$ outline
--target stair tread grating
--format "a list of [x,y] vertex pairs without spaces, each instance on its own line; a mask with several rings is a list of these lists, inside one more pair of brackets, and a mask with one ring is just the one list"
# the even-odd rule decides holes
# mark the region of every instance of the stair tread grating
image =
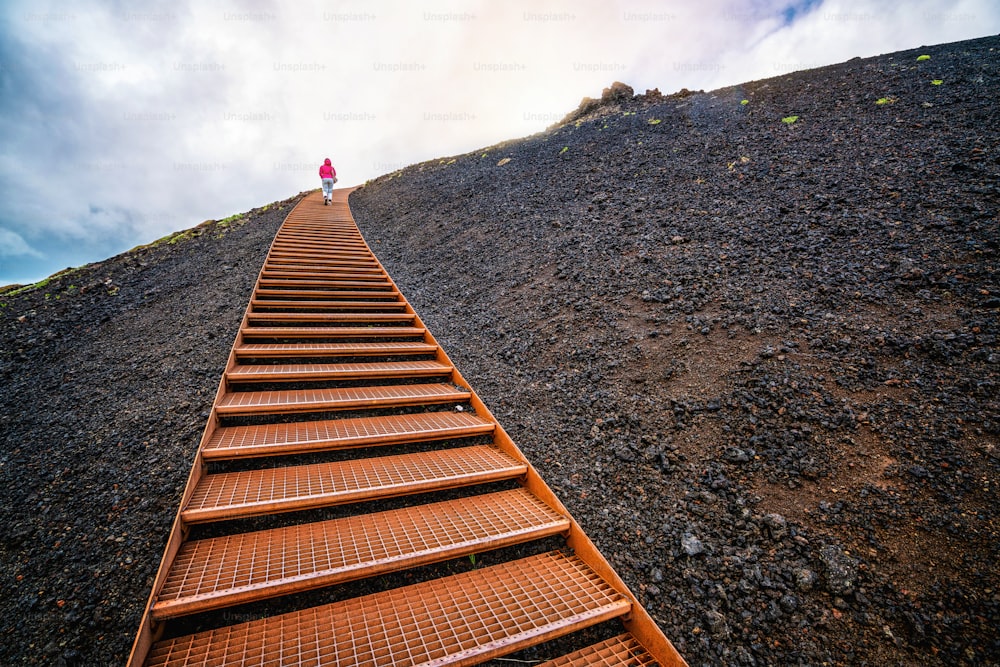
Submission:
[[262,278],[258,284],[262,287],[267,289],[292,288],[303,286],[320,287],[332,290],[340,288],[366,288],[371,289],[376,288],[383,289],[392,288],[392,283],[384,280],[344,280],[340,279],[332,280],[296,280],[284,278]]
[[451,366],[434,361],[395,361],[397,362],[284,364],[262,365],[237,365],[227,372],[227,378],[231,381],[255,381],[264,382],[280,379],[308,379],[312,377],[333,378],[357,378],[369,376],[379,377],[405,375],[447,375],[453,370]]
[[283,339],[306,338],[369,337],[411,337],[423,335],[426,330],[421,327],[400,327],[373,326],[369,327],[249,327],[241,330],[242,336],[254,338],[279,338]]
[[301,297],[344,298],[361,298],[365,297],[389,299],[399,299],[401,295],[397,291],[389,290],[362,290],[340,289],[310,289],[304,290],[289,288],[260,288],[255,291],[255,298],[268,297]]
[[366,407],[375,407],[444,399],[459,402],[467,399],[472,395],[468,392],[449,384],[438,383],[434,384],[420,384],[320,389],[308,389],[250,392],[233,392],[224,394],[217,404],[217,410],[224,414],[238,413],[246,410],[303,406],[312,409]]
[[281,268],[275,268],[265,267],[262,271],[261,276],[268,279],[282,279],[289,280],[308,279],[312,280],[321,279],[385,281],[386,274],[380,270],[351,269],[347,268],[338,270],[288,270]]
[[527,467],[491,446],[474,446],[452,449],[305,465],[206,475],[199,483],[182,513],[190,521],[211,520],[216,517],[241,516],[375,498],[382,498],[402,493],[512,477],[523,474]]
[[315,447],[338,447],[370,445],[386,442],[414,441],[452,437],[469,433],[491,432],[494,427],[492,423],[468,413],[435,412],[415,414],[247,426],[220,427],[204,447],[203,455],[212,458],[234,455],[276,452],[307,451]]
[[415,316],[408,313],[371,313],[367,312],[349,313],[308,313],[286,312],[252,312],[247,315],[248,322],[259,321],[267,322],[276,321],[286,321],[290,322],[309,321],[389,321],[414,320]]
[[212,664],[238,664],[252,659],[255,663],[363,665],[471,664],[470,657],[507,654],[547,638],[627,613],[631,603],[576,557],[549,553],[382,592],[165,641],[153,646],[148,665],[178,667]]
[[153,612],[171,610],[187,613],[235,603],[240,595],[255,599],[349,580],[403,567],[407,563],[424,563],[562,532],[569,528],[569,521],[523,489],[518,489],[313,523],[187,542],[176,556]]
[[293,308],[334,309],[345,310],[355,308],[359,310],[380,309],[406,309],[406,303],[398,301],[335,301],[331,300],[325,301],[302,301],[280,300],[262,300],[256,299],[251,302],[253,308]]
[[304,357],[314,354],[349,354],[379,356],[377,355],[408,353],[415,354],[426,354],[433,353],[439,348],[435,345],[419,342],[410,342],[404,341],[389,343],[310,343],[288,344],[243,344],[236,348],[237,355],[246,357],[275,355]]

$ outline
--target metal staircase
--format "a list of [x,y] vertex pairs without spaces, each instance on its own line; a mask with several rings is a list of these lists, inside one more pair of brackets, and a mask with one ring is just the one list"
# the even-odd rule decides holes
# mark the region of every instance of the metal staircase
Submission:
[[[232,350],[128,664],[133,665],[474,665],[535,646],[537,655],[561,655],[539,665],[685,665],[683,660],[458,372],[366,245],[349,212],[346,190],[338,190],[332,207],[323,205],[319,192],[306,197],[289,215],[274,240]],[[414,581],[399,585],[393,573],[404,573]]]

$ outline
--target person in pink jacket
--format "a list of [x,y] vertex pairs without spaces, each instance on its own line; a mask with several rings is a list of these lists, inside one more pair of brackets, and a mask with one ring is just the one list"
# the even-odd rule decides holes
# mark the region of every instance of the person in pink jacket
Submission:
[[323,165],[319,169],[319,174],[322,180],[322,186],[324,197],[324,205],[329,205],[332,201],[332,192],[333,186],[337,181],[335,168],[334,170],[330,159],[326,158]]

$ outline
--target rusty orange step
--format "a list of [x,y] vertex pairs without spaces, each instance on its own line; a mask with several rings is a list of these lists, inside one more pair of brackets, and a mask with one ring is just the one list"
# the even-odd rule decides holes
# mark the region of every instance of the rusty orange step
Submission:
[[371,310],[405,310],[407,306],[405,302],[380,301],[317,301],[269,300],[255,299],[251,301],[251,308],[313,309],[350,310],[366,311]]
[[286,281],[290,284],[310,284],[331,285],[341,282],[365,282],[382,285],[386,278],[385,274],[377,273],[362,273],[355,271],[342,271],[321,273],[317,272],[295,272],[266,270],[261,272],[261,279],[267,281],[281,280]]
[[330,327],[268,327],[258,326],[241,329],[242,338],[271,338],[286,339],[309,338],[350,338],[365,337],[369,338],[420,337],[425,334],[426,329],[422,327],[393,327],[385,326],[351,327],[346,326]]
[[383,284],[386,276],[382,273],[367,273],[352,271],[322,273],[314,272],[292,272],[269,270],[263,270],[260,277],[265,281],[272,280],[297,281],[322,281],[328,284],[338,281],[371,281]]
[[329,274],[352,273],[385,275],[381,268],[373,263],[362,264],[354,262],[345,262],[338,261],[319,264],[310,264],[306,265],[278,263],[280,264],[267,263],[264,267],[264,272],[283,272],[293,274],[305,273],[325,275]]
[[291,270],[324,270],[328,268],[353,269],[367,270],[372,269],[381,270],[380,264],[371,256],[366,258],[360,255],[354,257],[338,255],[319,256],[321,255],[303,256],[286,255],[275,257],[270,255],[264,267]]
[[438,350],[438,346],[421,342],[370,342],[366,343],[309,343],[287,344],[242,344],[235,348],[236,358],[322,357],[349,356],[371,356],[422,355],[433,354]]
[[266,260],[268,264],[275,263],[297,263],[306,264],[318,260],[325,262],[336,261],[334,262],[362,263],[366,266],[379,266],[377,260],[369,253],[350,251],[346,252],[333,250],[321,250],[312,245],[306,252],[299,253],[286,249],[273,249]]
[[393,284],[387,281],[375,279],[369,280],[326,280],[274,279],[263,278],[258,284],[262,288],[288,288],[315,287],[331,289],[340,288],[383,290],[393,288]]
[[202,477],[182,512],[182,518],[189,523],[200,523],[344,504],[379,498],[385,498],[516,478],[525,474],[527,466],[491,446],[480,445],[442,450],[305,465],[206,475]]
[[294,255],[301,253],[330,253],[346,256],[371,258],[371,253],[365,253],[362,243],[354,235],[343,235],[333,231],[321,231],[307,232],[292,234],[286,233],[278,235],[271,251]]
[[386,275],[383,270],[375,265],[369,268],[348,266],[341,267],[333,266],[325,267],[303,266],[288,266],[284,265],[276,266],[266,264],[262,271],[262,275],[270,275],[283,274],[295,277],[336,277],[342,274],[352,274],[382,278]]
[[[371,446],[377,446],[459,438],[493,433],[495,427],[492,422],[465,412],[433,412],[426,413],[246,426],[219,427],[202,449],[202,455],[207,460],[231,459],[292,454]],[[450,402],[469,397],[459,391],[441,394]],[[416,396],[422,404],[430,402],[428,396]],[[424,385],[404,385],[403,390]]]
[[355,268],[368,269],[381,269],[380,265],[370,256],[366,258],[360,254],[355,256],[337,254],[317,253],[312,255],[282,256],[269,260],[265,267],[276,269],[284,269],[288,267],[297,267],[292,270],[314,269],[322,270],[326,268],[349,269]]
[[618,665],[632,667],[655,667],[658,663],[640,643],[631,634],[624,633],[615,637],[558,658],[541,663],[536,667],[609,667]]
[[297,289],[286,288],[282,289],[258,289],[255,298],[265,301],[272,299],[296,299],[321,301],[325,300],[332,301],[354,300],[369,301],[376,299],[387,300],[391,303],[400,299],[400,292],[368,290],[338,290],[316,289]]
[[275,263],[269,262],[263,266],[265,271],[283,271],[287,273],[351,273],[361,273],[382,276],[386,274],[379,265],[371,262],[367,263],[353,262],[341,260],[329,260],[322,262],[311,262],[307,264],[293,264],[281,262]]
[[366,270],[371,269],[381,269],[381,265],[370,255],[365,255],[361,253],[352,253],[348,254],[322,251],[318,251],[308,254],[287,254],[276,257],[272,256],[264,266],[268,267],[281,268],[286,266],[309,267],[339,267],[343,268],[360,267]]
[[231,417],[267,414],[280,414],[419,405],[463,402],[472,395],[449,384],[414,384],[408,385],[367,387],[235,392],[224,393],[216,405],[218,415]]
[[378,262],[372,254],[363,250],[358,245],[353,249],[346,249],[339,243],[325,248],[319,247],[314,243],[302,244],[289,244],[282,241],[280,245],[272,246],[267,259],[269,261],[309,261],[317,259],[324,260],[332,258],[350,261],[364,261],[370,263]]
[[270,256],[290,255],[295,256],[307,255],[319,253],[325,255],[329,254],[351,256],[357,256],[369,258],[373,256],[366,248],[357,235],[352,235],[347,239],[335,239],[333,233],[324,233],[318,238],[305,242],[295,239],[288,234],[282,232],[277,235],[271,249]]
[[305,247],[330,245],[334,244],[337,248],[353,247],[367,251],[367,247],[357,229],[352,229],[345,225],[341,226],[333,225],[318,225],[306,227],[281,229],[276,236],[276,245],[288,246],[293,249]]
[[631,602],[599,577],[577,557],[552,552],[348,600],[160,642],[153,646],[147,664],[151,667],[181,665],[280,664],[383,665],[468,665],[505,655],[600,622],[625,615],[631,610]]
[[[315,258],[326,259],[363,260],[371,261],[373,257],[370,253],[353,244],[337,243],[322,243],[314,241],[307,244],[293,241],[277,243],[273,246],[269,257],[273,259],[311,259]],[[349,249],[352,244],[355,249]]]
[[247,317],[248,323],[263,323],[286,322],[292,323],[311,322],[369,322],[373,323],[388,322],[414,321],[415,315],[404,313],[305,313],[283,312],[271,313],[248,313]]
[[359,253],[355,255],[346,255],[338,253],[309,253],[276,253],[272,251],[269,255],[265,266],[298,266],[305,267],[334,265],[339,266],[350,266],[379,267],[378,262],[370,255]]
[[570,521],[522,488],[307,524],[186,542],[176,556],[152,611],[154,618],[163,619],[303,591],[490,550],[566,532]]
[[366,248],[362,238],[356,227],[352,228],[349,224],[320,224],[282,228],[276,236],[277,241],[283,244],[293,243],[295,248],[316,244],[328,244],[334,241],[339,247],[354,246],[361,248]]
[[449,375],[453,372],[452,366],[434,361],[391,361],[393,362],[308,364],[238,365],[227,371],[226,378],[229,383],[291,382],[353,380],[392,378],[434,377]]
[[337,300],[342,299],[400,299],[400,294],[395,291],[333,290],[314,289],[310,290],[296,289],[257,289],[255,295],[258,299],[279,298],[304,298]]
[[374,255],[362,249],[352,250],[346,250],[343,243],[324,243],[313,242],[306,244],[288,243],[284,241],[277,241],[272,246],[268,256],[272,259],[285,259],[289,258],[296,259],[327,258],[359,259],[372,260]]

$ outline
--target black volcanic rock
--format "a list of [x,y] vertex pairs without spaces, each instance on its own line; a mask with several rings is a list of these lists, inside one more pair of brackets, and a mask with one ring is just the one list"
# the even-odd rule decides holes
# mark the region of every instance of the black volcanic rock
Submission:
[[[619,108],[620,105],[633,101],[634,91],[632,87],[616,80],[610,87],[603,89],[601,97],[597,99],[584,97],[576,109],[561,120],[559,125],[571,123],[589,116],[601,110],[607,111],[609,107]],[[654,96],[659,96],[659,90],[655,91],[647,91],[647,95]]]

